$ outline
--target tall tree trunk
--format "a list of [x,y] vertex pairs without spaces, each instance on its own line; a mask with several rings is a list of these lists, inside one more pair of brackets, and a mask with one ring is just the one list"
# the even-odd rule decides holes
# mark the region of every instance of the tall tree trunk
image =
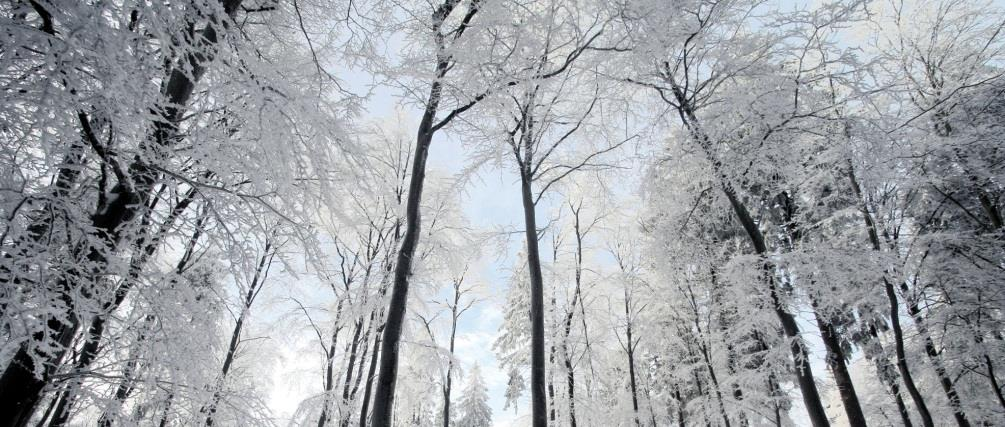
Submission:
[[575,375],[571,357],[568,352],[568,346],[563,343],[564,365],[566,369],[566,375],[568,392],[569,406],[570,427],[576,427],[577,425],[575,406]]
[[[359,427],[365,427],[372,395],[372,386],[375,378],[375,374],[378,363],[379,351],[383,327],[385,326],[381,325],[377,329],[374,335],[374,342],[372,347],[366,383],[362,400],[359,421]],[[377,317],[382,321],[383,317],[383,313]]]
[[[847,418],[849,425],[855,427],[866,427],[866,421],[852,380],[849,374],[844,353],[841,347],[841,338],[837,329],[829,318],[822,314],[816,297],[811,295],[810,300],[816,322],[826,349],[826,362],[833,375]],[[784,223],[789,233],[790,249],[794,249],[795,242],[800,240],[802,233],[802,228],[796,217],[797,204],[793,203],[790,192],[781,192],[780,197],[784,212]],[[811,278],[811,288],[815,287]]]
[[[439,59],[436,65],[436,78],[432,83],[423,116],[418,128],[405,212],[405,230],[396,259],[391,292],[391,300],[387,311],[380,351],[380,365],[374,397],[372,427],[391,427],[394,405],[394,396],[399,356],[399,345],[403,328],[413,259],[417,248],[421,230],[421,198],[424,185],[426,164],[432,139],[437,129],[435,122],[441,96],[442,84],[440,80],[446,73],[449,65],[446,59]],[[447,16],[434,16],[436,32]]]
[[[636,427],[640,426],[639,412],[638,393],[633,337],[632,322],[628,321],[626,329],[626,339],[627,341],[626,352],[629,370],[629,381],[632,400],[633,417]],[[627,299],[627,291],[626,293],[625,312],[626,316],[630,316],[629,309],[629,303]]]
[[680,393],[679,387],[675,386],[674,389],[674,394],[676,399],[678,403],[677,407],[678,411],[678,427],[686,427],[685,410],[685,406]]
[[[107,319],[124,301],[130,291],[140,280],[140,275],[149,260],[157,250],[162,240],[170,231],[179,218],[188,208],[193,201],[197,191],[193,186],[171,210],[160,226],[152,235],[143,237],[137,240],[135,245],[136,255],[131,261],[127,278],[115,291],[113,299],[104,303],[101,311],[93,316],[87,332],[86,339],[74,368],[74,375],[81,376],[89,369],[91,364],[98,355]],[[79,380],[71,380],[58,398],[59,402],[48,427],[62,427],[68,421],[71,409],[76,400],[80,384]],[[190,252],[202,234],[202,226],[206,217],[200,216],[195,225],[195,230],[186,245],[186,255],[179,262],[177,269],[180,272],[189,260]],[[158,203],[155,198],[151,203],[151,208],[146,210],[141,224],[145,229],[149,224],[153,204]]]
[[[350,394],[359,348],[359,344],[361,341],[361,335],[363,328],[363,319],[358,319],[355,324],[353,336],[349,352],[349,357],[346,364],[346,369],[345,380],[343,384],[342,397],[342,408],[348,408],[351,403]],[[346,416],[341,416],[340,427],[347,427],[350,422],[351,418]],[[358,369],[362,371],[362,365]]]
[[214,418],[218,404],[222,396],[222,389],[225,385],[226,379],[233,365],[241,340],[241,336],[244,324],[250,314],[251,307],[257,295],[268,275],[268,271],[275,253],[270,237],[266,239],[264,250],[244,299],[243,304],[232,334],[216,388],[208,406],[201,409],[200,413],[206,414],[205,427],[211,427],[214,423]]
[[914,320],[918,333],[924,338],[924,345],[926,353],[933,365],[940,384],[948,400],[953,413],[954,419],[959,427],[971,427],[954,385],[941,361],[939,352],[936,348],[932,339],[922,318],[919,310],[916,304],[909,305],[909,312]]
[[317,427],[325,427],[329,418],[329,413],[332,397],[331,395],[335,386],[334,370],[335,372],[335,357],[337,346],[337,340],[342,328],[340,324],[341,316],[345,301],[343,298],[339,298],[336,308],[336,312],[334,324],[331,340],[326,353],[326,360],[324,388],[324,398],[322,404],[321,412],[318,421]]
[[[809,354],[799,336],[800,332],[794,317],[786,310],[776,285],[774,275],[774,268],[766,258],[763,267],[773,308],[785,334],[791,341],[791,350],[798,385],[811,422],[814,427],[829,427],[829,421],[823,407],[808,358]],[[755,221],[737,195],[733,186],[722,169],[722,165],[713,151],[712,142],[702,129],[693,108],[680,88],[671,81],[674,96],[678,104],[677,108],[683,123],[711,163],[713,171],[737,218],[746,232],[756,253],[763,258],[768,254],[764,237]]]
[[349,394],[349,400],[352,402],[356,402],[356,396],[358,395],[359,387],[362,384],[363,376],[362,372],[364,367],[368,367],[366,355],[370,352],[370,339],[374,329],[376,326],[376,312],[371,312],[367,327],[362,339],[363,347],[359,354],[358,361],[359,365],[352,389]]
[[816,321],[827,352],[827,364],[833,374],[846,415],[849,425],[853,427],[866,426],[866,420],[860,404],[849,372],[847,368],[845,355],[840,343],[840,338],[836,329],[831,322],[827,321],[821,313],[814,299],[813,303]]
[[452,392],[452,377],[454,356],[456,340],[456,334],[459,317],[464,310],[459,311],[459,304],[462,293],[461,288],[462,278],[454,281],[454,293],[453,304],[450,306],[451,310],[451,328],[448,348],[449,352],[449,356],[447,368],[444,380],[444,385],[442,390],[444,403],[443,412],[443,427],[449,427],[450,423],[451,396]]
[[530,172],[529,159],[525,159],[525,165],[521,167],[521,185],[522,203],[524,212],[528,267],[530,275],[530,294],[531,346],[531,379],[530,383],[532,407],[532,427],[545,427],[547,423],[547,399],[545,394],[546,380],[545,351],[544,309],[543,302],[543,282],[536,224],[535,207]]
[[988,374],[989,380],[999,403],[1003,410],[1005,407],[1005,396],[1003,396],[1002,388],[999,384],[997,379],[995,370],[991,359],[989,355],[985,354],[984,357],[986,367]]
[[887,354],[880,341],[878,332],[874,324],[869,324],[869,333],[864,343],[865,349],[864,354],[867,359],[872,359],[876,368],[878,377],[887,387],[894,399],[903,423],[904,427],[914,427],[906,406],[901,395],[897,380],[897,375],[888,361]]
[[[899,303],[895,288],[888,278],[884,277],[883,282],[886,295],[889,302],[889,315],[894,336],[895,353],[897,360],[896,365],[907,390],[922,419],[924,427],[933,427],[934,423],[932,417],[924,400],[914,381],[907,363],[903,332],[900,321]],[[861,188],[856,178],[851,160],[848,160],[849,178],[852,189],[861,204],[861,210],[869,239],[874,251],[880,252],[882,248],[875,223],[868,205],[862,194]]]

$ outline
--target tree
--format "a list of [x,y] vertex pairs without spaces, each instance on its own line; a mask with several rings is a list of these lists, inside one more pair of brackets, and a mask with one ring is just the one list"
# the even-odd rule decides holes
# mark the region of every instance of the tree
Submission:
[[[996,425],[1005,415],[1005,245],[1005,14],[994,0],[773,2],[754,0],[530,0],[344,1],[314,0],[11,0],[0,3],[0,426],[313,425],[324,427],[489,425],[494,392],[528,424],[743,427],[758,425]],[[488,339],[508,382],[486,384],[479,371]],[[484,292],[506,296],[497,307],[480,299]]]
[[461,427],[486,427],[492,425],[492,410],[488,403],[488,398],[487,389],[481,374],[479,365],[475,364],[467,375],[469,379],[458,407],[459,416],[456,422],[456,426]]

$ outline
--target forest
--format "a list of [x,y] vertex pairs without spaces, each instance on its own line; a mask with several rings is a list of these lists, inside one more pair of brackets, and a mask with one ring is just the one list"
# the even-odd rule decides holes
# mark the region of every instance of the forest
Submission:
[[0,0],[0,427],[133,426],[502,427],[1005,426],[1005,2],[992,0]]

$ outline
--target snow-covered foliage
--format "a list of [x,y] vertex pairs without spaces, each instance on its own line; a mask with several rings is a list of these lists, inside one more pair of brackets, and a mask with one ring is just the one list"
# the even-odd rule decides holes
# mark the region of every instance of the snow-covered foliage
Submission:
[[[0,9],[0,426],[137,425],[491,426],[502,423],[582,426],[999,425],[1005,411],[1005,9],[989,0],[772,2],[757,0],[372,0],[8,0]],[[484,195],[491,175],[513,191]],[[514,207],[506,219],[474,200]]]

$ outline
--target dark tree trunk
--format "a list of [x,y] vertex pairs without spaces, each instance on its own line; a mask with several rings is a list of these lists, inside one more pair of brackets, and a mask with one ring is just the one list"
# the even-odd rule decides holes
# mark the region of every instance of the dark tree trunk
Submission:
[[[637,381],[634,352],[632,328],[631,322],[628,322],[626,330],[626,339],[628,344],[626,347],[629,371],[629,381],[632,399],[633,416],[634,422],[637,427],[640,426]],[[625,308],[626,316],[629,316],[629,302],[626,300]]]
[[[76,315],[72,295],[79,291],[89,293],[87,289],[78,289],[66,279],[62,279],[58,287],[62,292],[61,298],[66,319],[54,317],[47,322],[47,330],[32,337],[35,342],[45,341],[50,336],[59,350],[51,353],[38,353],[30,343],[22,344],[0,378],[0,427],[24,427],[28,422],[46,385],[51,383],[53,374],[61,362],[66,348],[80,331],[81,321]],[[150,148],[150,143],[163,148],[173,145],[178,136],[177,123],[190,100],[196,84],[201,79],[213,57],[218,38],[216,26],[211,23],[203,29],[200,40],[204,49],[198,49],[185,57],[188,66],[175,68],[171,73],[162,92],[166,101],[162,110],[163,117],[154,124],[151,137],[141,143],[141,150],[158,150]],[[109,204],[91,218],[94,228],[103,232],[113,248],[118,245],[122,226],[132,221],[140,206],[144,206],[159,173],[138,156],[129,167],[129,174],[133,181],[131,185],[121,182],[113,187]],[[104,255],[95,247],[87,250],[87,260],[100,268],[106,263]],[[224,12],[228,19],[232,18],[243,0],[222,0]],[[42,362],[41,378],[35,377],[36,361]],[[89,122],[82,120],[85,133],[89,133]],[[87,118],[81,111],[80,118]]]
[[675,387],[674,390],[675,397],[678,403],[677,405],[678,413],[678,427],[685,427],[686,425],[684,406],[685,406],[680,393],[679,387]]
[[949,377],[944,366],[941,361],[940,356],[928,331],[924,324],[916,304],[912,304],[909,308],[910,313],[915,322],[919,334],[923,337],[925,345],[925,351],[933,365],[940,383],[949,402],[956,422],[959,427],[971,427],[966,414],[962,408],[962,403],[959,398],[953,382]]
[[214,424],[214,418],[219,402],[222,397],[222,389],[225,385],[226,379],[231,369],[241,342],[241,336],[244,323],[249,315],[253,303],[267,277],[272,258],[275,254],[271,241],[267,239],[265,243],[264,252],[261,257],[244,299],[242,308],[232,333],[216,389],[208,406],[201,409],[201,413],[206,413],[205,426],[210,427]]
[[[904,427],[914,427],[907,409],[903,400],[893,368],[889,363],[886,353],[881,344],[877,330],[874,325],[869,325],[869,341],[864,344],[874,346],[879,349],[872,358],[881,381],[886,385],[893,396]],[[865,357],[870,359],[870,355],[867,350]]]
[[456,334],[459,318],[464,310],[459,310],[459,304],[462,293],[461,286],[463,278],[454,281],[454,293],[453,304],[450,306],[451,310],[451,329],[448,349],[449,353],[448,363],[442,391],[444,400],[443,415],[443,427],[450,427],[450,417],[452,386],[452,377],[454,356],[456,340]]
[[[773,308],[786,336],[792,340],[791,348],[797,381],[806,408],[813,427],[829,427],[829,421],[823,407],[808,359],[808,353],[799,335],[800,331],[794,318],[785,308],[774,280],[774,267],[765,259],[764,266],[765,276]],[[722,170],[722,165],[713,152],[712,142],[702,129],[693,108],[680,88],[671,82],[674,96],[678,104],[677,109],[683,123],[711,163],[713,171],[737,218],[746,232],[756,253],[763,257],[768,253],[764,237],[755,221],[737,195],[733,186]]]
[[362,369],[368,366],[366,356],[369,352],[370,338],[373,333],[373,329],[375,328],[376,316],[376,312],[371,312],[370,318],[362,340],[363,346],[359,354],[358,361],[359,364],[354,384],[349,394],[349,400],[354,403],[363,379]]
[[[348,407],[351,401],[350,394],[359,348],[359,344],[361,341],[361,335],[363,328],[363,319],[358,319],[354,327],[354,331],[348,358],[346,369],[345,379],[342,392],[342,399],[343,407]],[[348,426],[351,418],[347,417],[342,417],[340,425],[344,427]],[[358,370],[363,370],[361,365]]]
[[531,331],[531,382],[532,423],[533,427],[545,427],[547,423],[547,399],[545,393],[546,381],[543,292],[543,282],[536,224],[535,207],[529,166],[523,166],[521,172],[521,183],[522,203],[524,212],[528,265],[530,276],[531,305],[530,309]]
[[41,417],[35,427],[44,427],[47,421],[55,409],[58,405],[60,401],[62,396],[61,394],[57,394],[50,402],[45,411],[43,412]]
[[[830,321],[826,321],[818,308],[813,311],[827,352],[827,364],[833,374],[847,417],[850,427],[867,426],[865,417],[860,405],[850,374],[847,368],[845,355],[840,343],[840,336]],[[815,300],[813,306],[817,305]]]
[[570,427],[577,427],[577,422],[575,412],[575,376],[571,357],[568,353],[567,345],[563,344],[565,354],[564,355],[564,363],[566,370],[569,406]]
[[[907,363],[903,332],[900,321],[899,303],[895,288],[888,278],[883,277],[884,289],[890,306],[889,315],[894,336],[895,353],[897,361],[896,365],[907,390],[922,419],[924,427],[934,427],[933,419],[923,398],[914,381]],[[878,252],[882,249],[875,223],[868,206],[862,194],[861,188],[856,178],[852,164],[849,159],[849,179],[853,191],[860,202],[864,221],[873,250]]]
[[337,340],[342,328],[340,324],[341,316],[345,300],[340,297],[336,307],[336,312],[334,324],[331,340],[326,353],[326,362],[324,382],[324,398],[322,404],[321,412],[318,421],[317,427],[325,427],[329,417],[329,408],[331,404],[332,396],[335,385],[334,370],[335,372],[335,355],[337,347]]
[[[421,225],[420,211],[426,164],[432,139],[435,133],[462,112],[474,105],[481,97],[463,107],[454,110],[437,124],[436,119],[442,92],[442,80],[450,69],[451,56],[446,52],[445,39],[442,29],[443,23],[461,0],[447,0],[434,11],[432,16],[434,36],[437,49],[437,58],[434,76],[422,118],[418,127],[405,213],[405,232],[396,258],[393,285],[380,348],[380,365],[374,397],[374,408],[371,427],[391,427],[394,409],[394,393],[399,357],[398,351],[407,304],[407,297],[413,259],[419,240]],[[471,22],[478,10],[477,2],[473,2],[453,36],[458,38]]]
[[[433,83],[425,111],[418,130],[405,213],[405,231],[396,259],[391,298],[387,313],[380,350],[380,365],[374,397],[374,407],[372,421],[372,427],[391,427],[393,411],[394,394],[399,358],[399,347],[405,316],[412,263],[420,236],[421,220],[420,210],[422,192],[424,184],[426,162],[434,133],[434,121],[440,99],[441,86],[438,80]],[[447,65],[444,61],[437,64],[439,76],[446,72]]]
[[[372,347],[371,354],[366,383],[362,400],[359,423],[359,427],[365,427],[369,409],[372,393],[372,386],[374,381],[376,369],[378,362],[380,342],[383,326],[379,326],[374,336],[374,343]],[[383,313],[378,317],[383,319]]]
[[1005,410],[1005,396],[1003,396],[1002,388],[999,384],[997,379],[996,374],[991,358],[985,353],[984,357],[989,379],[994,392],[1001,407]]

